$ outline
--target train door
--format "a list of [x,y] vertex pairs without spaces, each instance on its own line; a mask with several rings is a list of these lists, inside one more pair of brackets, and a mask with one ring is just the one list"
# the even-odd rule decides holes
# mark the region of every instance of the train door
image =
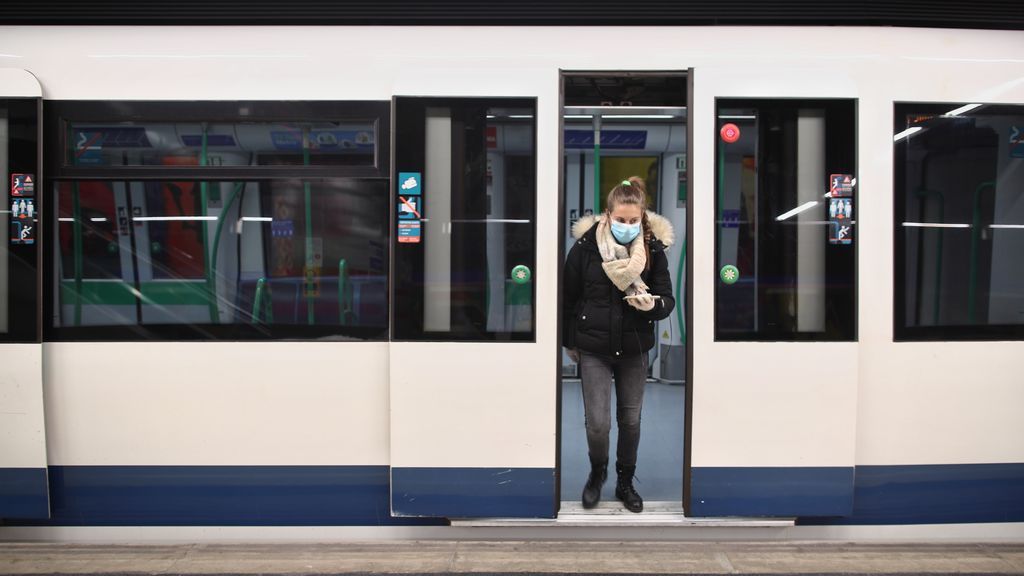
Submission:
[[[637,467],[638,489],[645,500],[645,511],[666,514],[682,514],[686,413],[686,325],[685,318],[688,181],[687,108],[687,73],[614,73],[568,72],[563,73],[563,165],[562,184],[565,219],[562,224],[564,252],[568,253],[593,216],[605,211],[607,193],[625,178],[638,176],[646,182],[648,209],[668,219],[675,238],[661,238],[670,244],[667,254],[675,307],[669,317],[655,323],[656,346],[648,352],[648,370],[644,393]],[[582,514],[580,496],[590,470],[579,366],[562,352],[560,463],[561,514]],[[599,506],[585,513],[591,516],[617,512],[622,505],[614,500],[614,471],[605,486]],[[614,466],[618,429],[614,416],[611,421],[609,469]]]
[[40,258],[38,224],[41,220],[41,188],[39,184],[41,88],[35,78],[25,70],[1,69],[0,74],[0,168],[6,190],[2,215],[9,233],[0,249],[0,363],[3,367],[3,377],[0,381],[0,518],[25,519],[47,518],[49,513],[47,462],[44,419],[42,348],[41,339]]
[[[554,454],[554,305],[556,294],[554,250],[540,250],[539,237],[554,248],[555,195],[539,203],[538,129],[536,97],[496,98],[398,97],[394,99],[394,160],[392,168],[393,244],[391,303],[390,389],[391,511],[394,516],[487,517],[551,517],[556,513]],[[549,175],[544,190],[553,191],[555,182]]]
[[[855,468],[858,366],[857,335],[857,286],[858,206],[856,94],[845,74],[825,69],[815,74],[762,70],[707,70],[698,70],[694,94],[694,135],[708,145],[695,147],[695,165],[709,167],[696,173],[695,188],[701,191],[692,216],[694,241],[705,248],[695,252],[693,295],[694,325],[690,333],[695,357],[691,446],[690,516],[843,516],[852,513]],[[870,190],[877,199],[880,183]]]

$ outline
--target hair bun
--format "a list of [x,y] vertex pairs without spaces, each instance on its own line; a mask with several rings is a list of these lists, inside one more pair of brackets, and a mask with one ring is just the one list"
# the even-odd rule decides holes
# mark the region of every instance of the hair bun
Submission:
[[633,186],[637,188],[642,192],[646,194],[646,185],[644,179],[638,176],[632,176],[628,178],[628,182]]

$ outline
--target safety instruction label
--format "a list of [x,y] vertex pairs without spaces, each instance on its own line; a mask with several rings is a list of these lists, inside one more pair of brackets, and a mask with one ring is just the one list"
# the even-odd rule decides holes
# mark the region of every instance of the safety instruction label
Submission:
[[11,174],[11,196],[18,197],[27,197],[34,196],[34,174],[18,173]]
[[13,197],[11,206],[10,239],[12,244],[34,244],[36,236],[35,232],[38,216],[33,198]]
[[400,222],[398,225],[398,243],[419,243],[421,240],[421,223],[417,221],[415,222]]
[[850,174],[830,174],[830,188],[829,195],[834,198],[841,197],[851,197],[853,193],[853,176]]
[[852,244],[853,216],[853,190],[855,182],[852,174],[831,174],[829,178],[829,244],[846,245]]
[[397,201],[397,235],[399,243],[420,243],[422,238],[423,203],[422,186],[422,176],[420,172],[400,172],[398,180]]
[[829,206],[830,230],[829,242],[832,244],[852,244],[852,236],[853,198],[831,198]]

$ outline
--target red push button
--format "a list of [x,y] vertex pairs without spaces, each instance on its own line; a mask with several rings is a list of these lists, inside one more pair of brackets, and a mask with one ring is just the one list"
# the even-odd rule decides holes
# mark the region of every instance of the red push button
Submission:
[[734,123],[728,123],[723,125],[720,131],[720,135],[723,140],[728,143],[735,143],[740,137],[740,129]]

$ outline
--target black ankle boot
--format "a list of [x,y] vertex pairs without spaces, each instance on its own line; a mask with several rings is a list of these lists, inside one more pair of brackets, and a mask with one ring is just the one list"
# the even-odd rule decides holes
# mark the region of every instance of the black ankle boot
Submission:
[[626,508],[631,512],[638,513],[643,510],[643,501],[641,497],[634,488],[632,482],[635,472],[637,466],[627,466],[616,464],[616,470],[618,477],[615,495],[618,500],[622,501]]
[[602,487],[606,480],[607,476],[607,461],[603,462],[591,464],[592,468],[582,495],[582,504],[585,509],[589,509],[595,507],[600,500]]

